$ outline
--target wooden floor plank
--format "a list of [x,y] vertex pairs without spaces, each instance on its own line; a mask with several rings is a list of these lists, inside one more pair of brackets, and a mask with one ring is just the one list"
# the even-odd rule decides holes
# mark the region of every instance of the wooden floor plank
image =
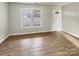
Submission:
[[73,56],[71,55],[75,56],[73,55],[78,56],[79,54],[79,50],[75,45],[68,41],[69,40],[61,35],[63,33],[55,32],[49,32],[47,33],[41,33],[37,34],[23,35],[11,36],[7,39],[1,44],[0,45],[0,55],[3,56],[58,56],[56,55],[61,56],[65,56],[63,55],[68,56]]

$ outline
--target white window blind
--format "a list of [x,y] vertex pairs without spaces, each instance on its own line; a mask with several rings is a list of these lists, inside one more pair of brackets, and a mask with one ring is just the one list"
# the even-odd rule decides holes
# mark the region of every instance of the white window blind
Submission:
[[32,27],[41,26],[42,24],[42,20],[41,13],[42,15],[41,10],[42,9],[36,9],[26,8],[22,8],[21,11],[21,27],[23,28]]

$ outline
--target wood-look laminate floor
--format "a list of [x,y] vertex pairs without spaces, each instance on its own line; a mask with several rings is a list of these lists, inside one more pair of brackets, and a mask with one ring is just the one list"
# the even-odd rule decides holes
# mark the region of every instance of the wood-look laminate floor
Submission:
[[79,54],[79,49],[70,42],[64,37],[61,35],[62,33],[61,34],[57,32],[48,32],[50,33],[45,33],[35,34],[25,35],[11,36],[7,39],[1,44],[0,45],[0,55],[3,56],[78,56]]

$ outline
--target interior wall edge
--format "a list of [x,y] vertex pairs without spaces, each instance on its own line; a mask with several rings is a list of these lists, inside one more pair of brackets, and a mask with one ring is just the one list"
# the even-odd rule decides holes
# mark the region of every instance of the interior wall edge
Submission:
[[8,36],[9,32],[8,24],[9,26],[8,21],[8,2],[0,2],[0,43],[2,43],[9,35]]
[[12,36],[15,35],[19,35],[30,34],[40,33],[49,32],[54,32],[56,30],[51,31],[53,30],[50,30],[46,31],[40,31],[36,32],[26,33],[14,33],[16,34],[11,33],[8,35]]
[[10,35],[9,34],[5,36],[1,36],[0,39],[0,44],[6,40]]
[[68,31],[63,30],[63,32],[65,32],[75,37],[79,38],[79,36],[72,33]]
[[79,48],[79,40],[74,38],[77,38],[77,36],[75,36],[71,33],[67,31],[62,31],[64,32],[63,35],[65,38],[66,38],[73,44],[78,48]]
[[54,31],[40,31],[42,32],[37,32],[27,33],[29,34],[25,33],[21,33],[13,34],[9,34],[5,36],[1,36],[0,39],[0,44],[6,40],[9,36],[20,35],[28,34],[26,35],[31,34],[41,33],[48,32],[56,32]]

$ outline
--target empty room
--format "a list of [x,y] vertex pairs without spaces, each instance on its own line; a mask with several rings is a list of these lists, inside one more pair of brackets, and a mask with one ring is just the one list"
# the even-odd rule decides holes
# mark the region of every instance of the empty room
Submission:
[[0,56],[79,56],[79,25],[79,2],[0,2]]

